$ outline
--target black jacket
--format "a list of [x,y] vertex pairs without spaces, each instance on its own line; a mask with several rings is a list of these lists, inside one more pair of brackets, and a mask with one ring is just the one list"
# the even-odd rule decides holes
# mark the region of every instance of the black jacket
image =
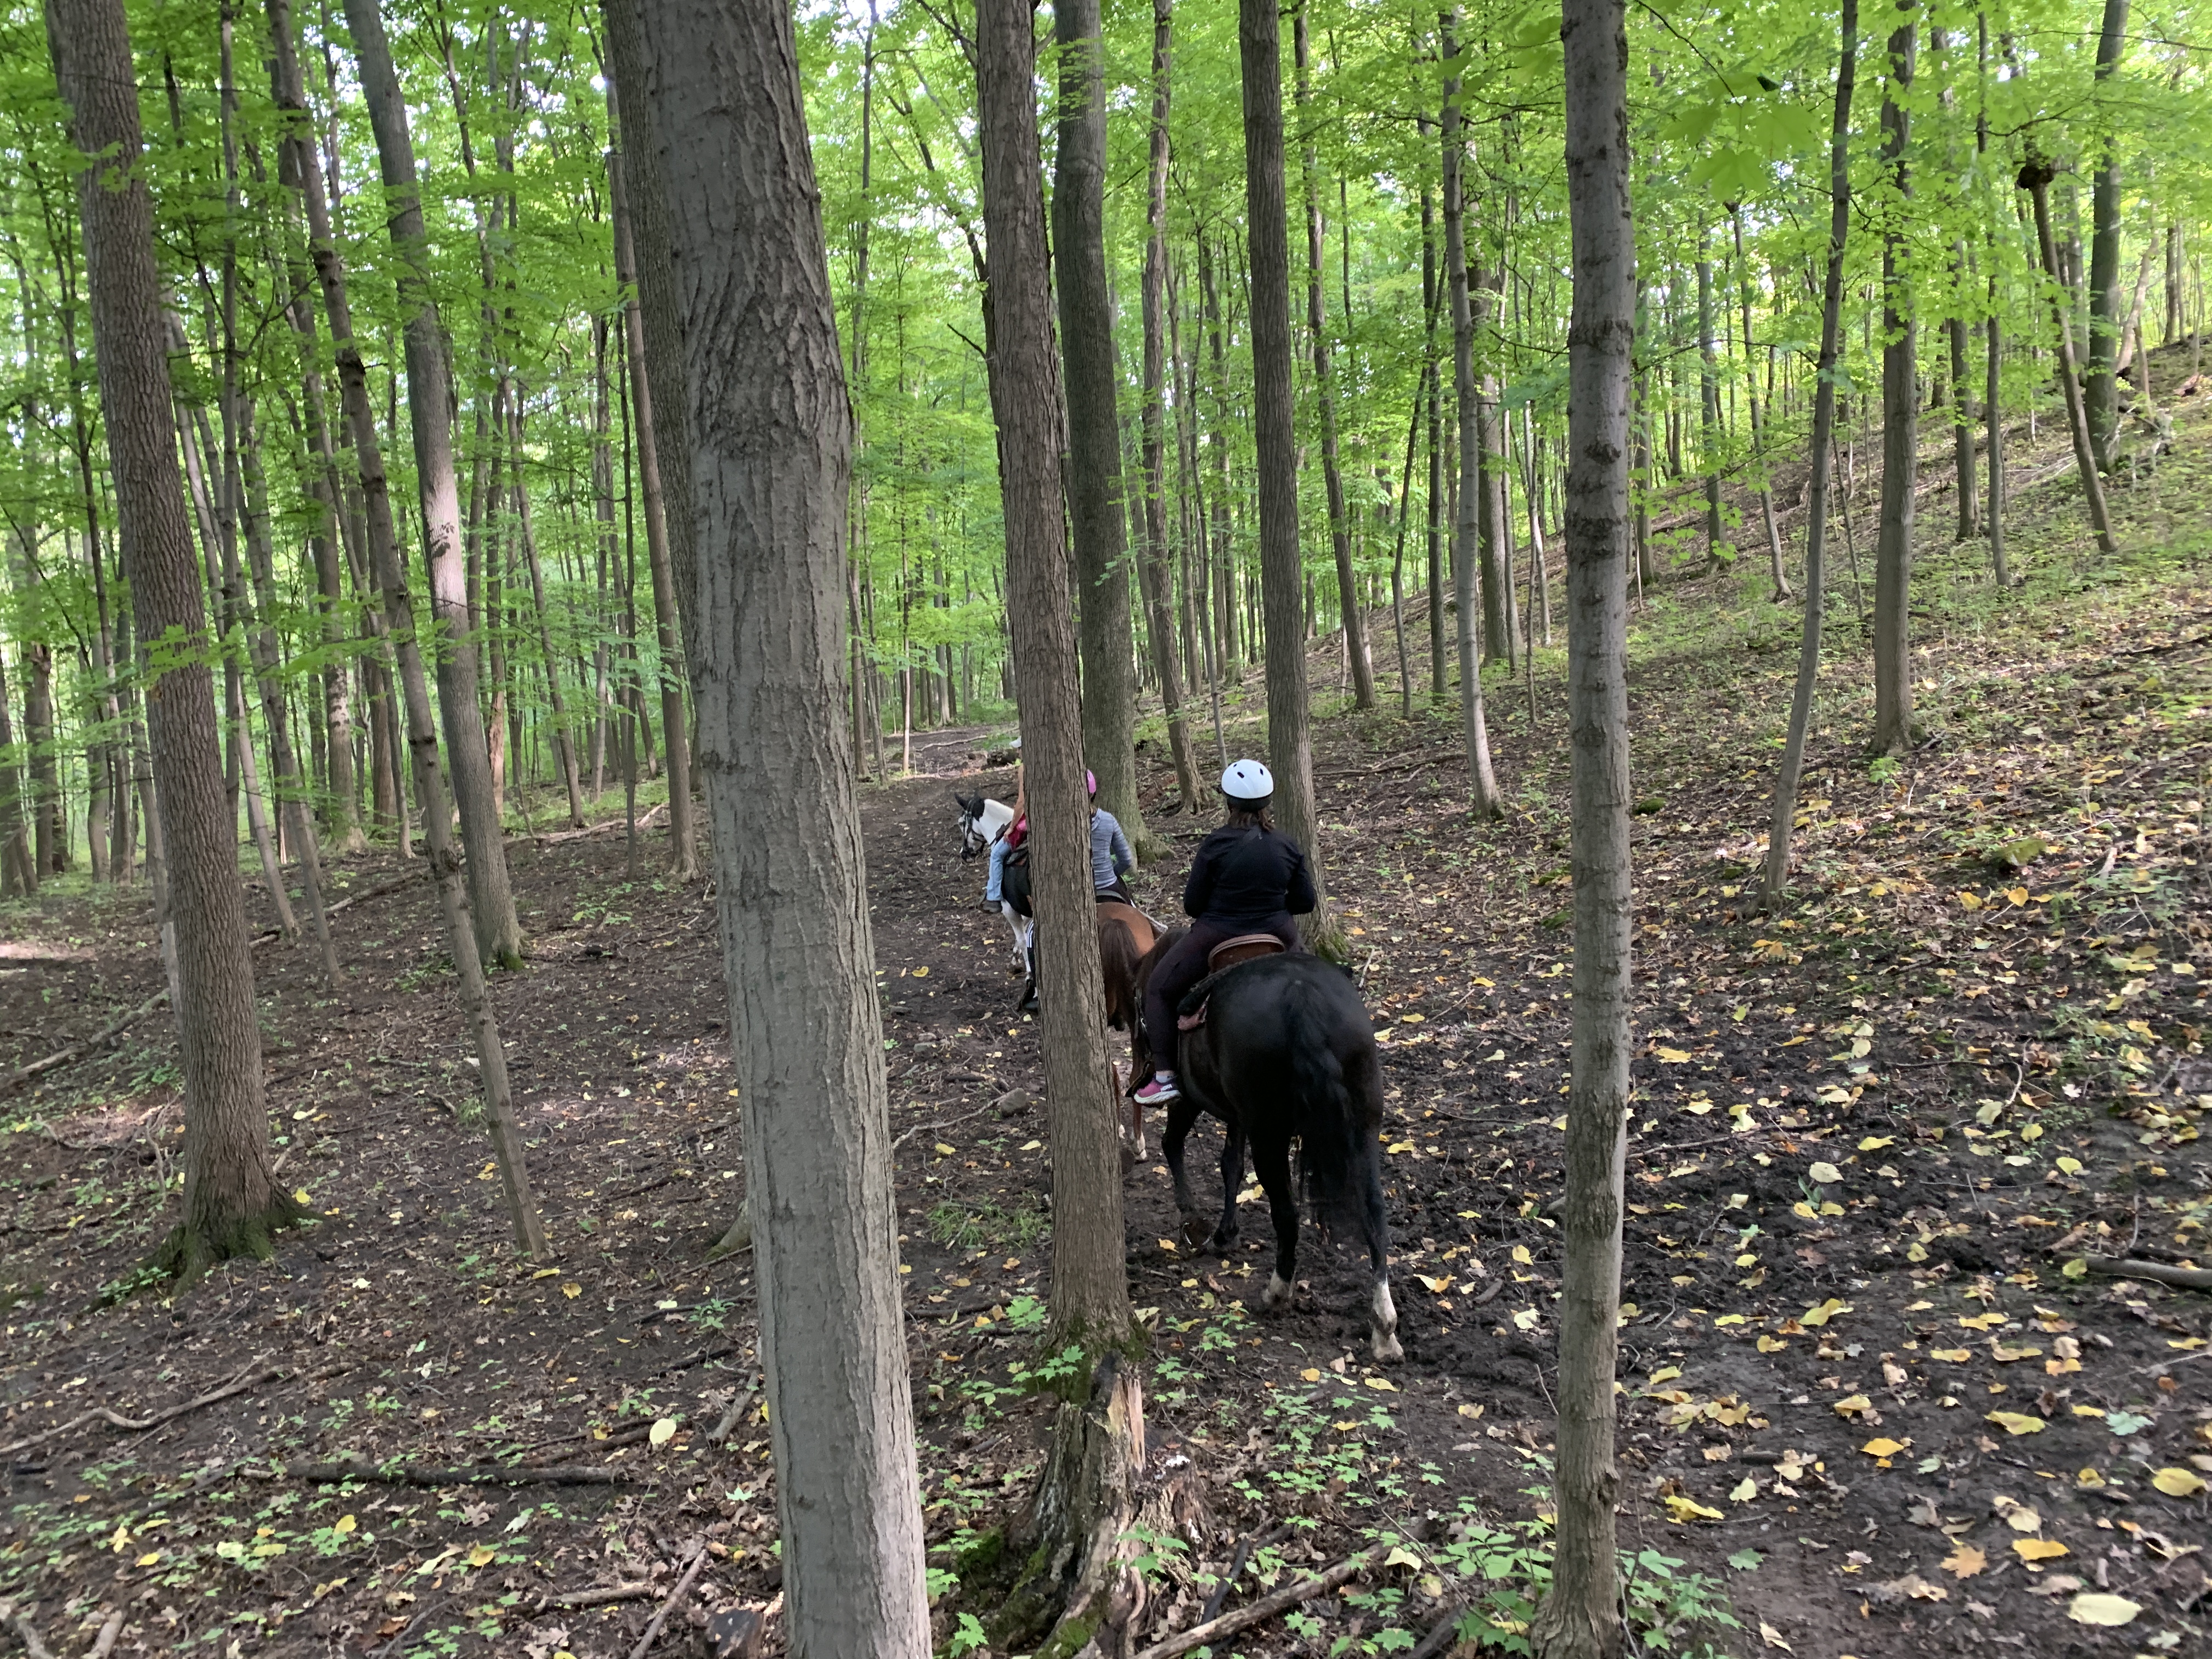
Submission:
[[1182,902],[1186,913],[1194,918],[1231,924],[1262,923],[1288,913],[1306,914],[1316,908],[1316,895],[1303,851],[1287,836],[1255,829],[1224,828],[1211,834],[1199,848],[1188,879]]

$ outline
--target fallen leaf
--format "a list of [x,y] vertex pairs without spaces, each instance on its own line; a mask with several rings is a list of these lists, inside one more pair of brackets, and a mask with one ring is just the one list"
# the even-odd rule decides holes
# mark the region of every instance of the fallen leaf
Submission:
[[1871,1410],[1872,1403],[1869,1397],[1863,1395],[1856,1394],[1834,1402],[1833,1410],[1839,1415],[1847,1417]]
[[1511,1261],[1520,1265],[1530,1265],[1532,1261],[1531,1254],[1526,1246],[1516,1244],[1510,1251]]
[[2002,1310],[1992,1310],[1978,1316],[1960,1316],[1958,1321],[1959,1326],[1981,1331],[1986,1331],[2003,1324],[2007,1317]]
[[1741,1504],[1750,1501],[1757,1496],[1757,1484],[1754,1478],[1747,1476],[1739,1485],[1731,1490],[1729,1495],[1729,1501]]
[[1841,1170],[1832,1163],[1820,1161],[1813,1164],[1808,1172],[1809,1178],[1817,1184],[1832,1185],[1840,1183],[1844,1178]]
[[1973,1356],[1969,1349],[1932,1349],[1929,1356],[1933,1359],[1948,1363],[1962,1364],[1970,1361]]
[[1987,1561],[1984,1553],[1971,1544],[1960,1543],[1942,1564],[1944,1570],[1961,1579],[1978,1575],[1986,1568]]
[[2014,1531],[2025,1534],[2034,1534],[2040,1531],[2042,1521],[2039,1511],[2028,1506],[2014,1504],[2004,1507],[2004,1517],[2009,1528]]
[[1832,1297],[1808,1310],[1801,1317],[1800,1323],[1805,1326],[1815,1327],[1826,1325],[1835,1316],[1853,1311],[1852,1305]]
[[1486,1408],[1483,1405],[1463,1403],[1457,1407],[1457,1415],[1472,1419],[1480,1419],[1483,1415]]
[[496,1553],[491,1547],[480,1544],[471,1548],[463,1558],[471,1568],[480,1568],[489,1565],[495,1559]]
[[1318,1382],[1321,1378],[1321,1372],[1318,1367],[1308,1367],[1299,1373],[1301,1380],[1310,1382]]
[[565,1298],[574,1299],[581,1295],[581,1286],[574,1282],[567,1282],[561,1286],[562,1292]]
[[1907,1449],[1911,1442],[1900,1442],[1886,1437],[1877,1437],[1864,1443],[1860,1449],[1865,1454],[1879,1458],[1889,1458]]
[[1759,1632],[1762,1639],[1766,1645],[1780,1649],[1785,1651],[1794,1651],[1790,1643],[1769,1623],[1762,1620],[1759,1623]]
[[1866,1136],[1857,1143],[1856,1150],[1863,1152],[1881,1150],[1894,1144],[1894,1137],[1881,1136]]
[[649,1432],[648,1439],[651,1446],[657,1449],[666,1444],[676,1434],[678,1425],[677,1419],[672,1417],[664,1417],[655,1421]]
[[1662,1046],[1655,1049],[1656,1055],[1663,1062],[1673,1064],[1686,1063],[1692,1057],[1686,1051]]
[[2025,1561],[2037,1561],[2058,1558],[2069,1553],[2068,1547],[2057,1540],[2038,1538],[2021,1538],[2014,1540],[2013,1547],[2015,1553]]
[[1395,1384],[1386,1378],[1379,1376],[1369,1376],[1363,1379],[1365,1385],[1372,1389],[1392,1392],[1397,1391]]
[[2074,1621],[2094,1626],[2121,1626],[2131,1622],[2142,1611],[2141,1605],[2118,1595],[2091,1592],[2075,1596],[2069,1605],[2068,1616]]
[[1415,1274],[1415,1278],[1425,1287],[1433,1293],[1441,1294],[1450,1291],[1452,1281],[1448,1278],[1440,1279],[1422,1274]]
[[1994,1412],[1986,1414],[1986,1419],[1996,1423],[2006,1429],[2008,1433],[2015,1436],[2040,1432],[2047,1425],[2040,1417],[2010,1412]]
[[1662,1500],[1670,1519],[1679,1523],[1686,1523],[1694,1520],[1718,1521],[1724,1518],[1721,1511],[1701,1505],[1687,1497],[1678,1495],[1667,1495]]
[[2205,1492],[2207,1482],[2192,1471],[2177,1467],[2158,1468],[2152,1476],[2152,1485],[2163,1494],[2178,1498],[2192,1497]]
[[349,1514],[346,1514],[340,1516],[332,1525],[332,1532],[341,1534],[352,1534],[356,1528],[357,1523],[356,1516]]
[[1771,1353],[1785,1350],[1790,1345],[1784,1340],[1763,1334],[1757,1339],[1756,1346],[1760,1353]]

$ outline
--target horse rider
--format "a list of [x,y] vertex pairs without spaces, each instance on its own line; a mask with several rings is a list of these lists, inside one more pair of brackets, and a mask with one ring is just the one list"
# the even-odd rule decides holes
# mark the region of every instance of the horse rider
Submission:
[[[1254,759],[1239,759],[1223,774],[1220,785],[1227,805],[1226,822],[1203,842],[1193,862],[1183,896],[1183,910],[1194,919],[1188,930],[1153,969],[1146,986],[1142,1014],[1156,1060],[1176,1056],[1176,1010],[1184,995],[1206,974],[1208,956],[1216,946],[1239,935],[1269,933],[1294,951],[1304,948],[1293,916],[1314,910],[1317,896],[1304,853],[1291,839],[1275,830],[1268,808],[1274,784],[1268,769]],[[1180,1096],[1173,1068],[1163,1067],[1135,1092],[1134,1099],[1145,1106],[1172,1101]]]
[[[1085,770],[1086,788],[1090,800],[1090,851],[1096,896],[1102,900],[1112,898],[1135,907],[1135,901],[1126,884],[1126,878],[1135,872],[1133,852],[1115,816],[1096,805],[1097,786],[1095,773]],[[1018,770],[1014,816],[991,848],[984,906],[994,908],[1002,900],[1004,866],[1009,855],[1026,841],[1028,831],[1024,779]]]

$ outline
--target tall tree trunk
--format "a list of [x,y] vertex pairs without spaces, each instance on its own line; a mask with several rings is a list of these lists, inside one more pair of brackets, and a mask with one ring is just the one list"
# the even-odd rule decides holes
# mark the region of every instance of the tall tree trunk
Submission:
[[310,249],[330,325],[343,409],[356,452],[373,583],[380,592],[404,711],[405,737],[429,867],[437,891],[465,1019],[473,1032],[493,1146],[518,1247],[533,1259],[543,1259],[549,1249],[529,1180],[522,1137],[513,1108],[505,1053],[477,948],[483,934],[473,921],[438,759],[438,730],[419,646],[415,612],[396,527],[365,365],[354,334],[343,259],[333,235],[320,170],[307,150],[307,108],[287,0],[268,0],[276,104],[291,119],[286,143],[301,145],[297,170],[309,227]]
[[1461,702],[1471,805],[1478,818],[1498,817],[1504,805],[1491,763],[1475,631],[1486,614],[1478,592],[1478,539],[1483,505],[1491,497],[1484,481],[1480,393],[1474,365],[1474,323],[1466,253],[1463,179],[1465,158],[1457,61],[1462,54],[1455,35],[1455,15],[1448,11],[1439,16],[1446,69],[1441,129],[1446,281],[1452,318],[1458,427],[1458,488],[1452,552],[1452,575],[1457,613],[1457,650],[1462,690]]
[[[1092,914],[1081,723],[1069,626],[1072,598],[1062,515],[1059,410],[1035,102],[1032,15],[1025,0],[979,0],[976,39],[977,95],[993,319],[989,374],[1005,504],[1007,597],[1032,832],[1032,880],[1054,1206],[1052,1299],[1053,1343],[1110,1356],[1131,1330],[1115,1106],[1103,1038],[1103,994]],[[1045,1471],[1018,1527],[1013,1558],[1038,1563],[1026,1592],[1066,1625],[1097,1620],[1115,1583],[1127,1513],[1127,1467],[1141,1457],[1141,1423],[1100,1424],[1073,1403],[1062,1407]],[[1096,74],[1097,12],[1074,9],[1061,38],[1064,79]],[[1096,188],[1080,168],[1070,178],[1067,123],[1063,122],[1061,187]],[[1062,276],[1085,246],[1061,232]]]
[[2062,279],[2051,225],[2048,187],[2056,173],[2049,161],[2032,146],[2016,179],[2019,187],[2030,191],[2039,253],[2049,289],[2059,362],[2058,370],[2078,469],[2093,530],[2101,550],[2110,555],[2118,551],[2089,429],[2068,312],[2069,289]]
[[1917,323],[1905,252],[1905,223],[1912,195],[1907,156],[1911,118],[1905,104],[1913,80],[1917,52],[1917,0],[1896,0],[1905,19],[1887,39],[1888,74],[1881,113],[1882,158],[1894,197],[1888,205],[1882,250],[1882,336],[1883,463],[1872,636],[1875,702],[1871,745],[1877,754],[1908,753],[1916,738],[1912,697],[1910,611],[1916,520],[1918,394]]
[[46,11],[48,38],[76,150],[94,159],[79,176],[79,200],[101,403],[118,512],[118,541],[141,639],[166,644],[148,702],[152,750],[161,812],[185,1119],[183,1216],[156,1258],[186,1279],[229,1255],[270,1255],[270,1231],[296,1221],[302,1211],[271,1176],[253,977],[232,829],[228,823],[209,656],[213,647],[200,594],[177,450],[150,193],[137,167],[142,147],[135,68],[122,0],[52,0]]
[[1626,96],[1627,54],[1623,0],[1563,0],[1567,160],[1573,289],[1569,333],[1569,437],[1564,529],[1569,592],[1569,717],[1571,731],[1573,972],[1571,1081],[1565,1146],[1555,1494],[1559,1523],[1552,1587],[1532,1624],[1532,1644],[1545,1659],[1607,1659],[1620,1650],[1614,1507],[1620,1483],[1614,1453],[1632,978],[1631,790],[1626,647],[1629,532],[1629,421],[1637,294]]
[[1786,893],[1790,860],[1790,839],[1820,665],[1825,604],[1825,550],[1836,402],[1835,378],[1840,343],[1843,280],[1851,204],[1849,166],[1850,119],[1857,56],[1857,0],[1843,0],[1838,76],[1830,150],[1831,218],[1823,290],[1822,333],[1816,369],[1808,478],[1803,632],[1784,750],[1778,775],[1762,890],[1762,905],[1769,913],[1779,909]]
[[526,565],[545,675],[554,746],[567,800],[571,827],[585,827],[579,770],[569,721],[562,693],[543,572],[535,536],[529,496],[523,477],[524,418],[519,402],[512,416],[514,495],[522,552]]
[[1151,644],[1183,811],[1195,812],[1205,800],[1183,706],[1184,688],[1176,661],[1172,612],[1173,575],[1169,557],[1164,456],[1165,324],[1167,273],[1166,205],[1170,158],[1170,73],[1172,0],[1153,0],[1152,100],[1148,160],[1148,237],[1142,276],[1143,400],[1140,420],[1145,517],[1145,562],[1141,574]]
[[1765,447],[1765,419],[1753,366],[1755,347],[1753,331],[1753,281],[1745,252],[1741,205],[1731,205],[1730,216],[1736,262],[1753,460],[1763,526],[1768,546],[1773,603],[1784,603],[1793,597],[1787,579],[1783,547],[1775,510]]
[[27,832],[20,776],[12,756],[15,743],[7,686],[4,653],[0,653],[0,896],[34,896],[40,881]]
[[[1445,492],[1442,417],[1441,377],[1437,349],[1437,329],[1443,294],[1437,267],[1436,225],[1433,196],[1425,179],[1421,195],[1423,289],[1425,319],[1423,381],[1425,388],[1426,438],[1425,556],[1431,704],[1441,708],[1447,700],[1449,672],[1445,647],[1443,589],[1443,510]],[[1430,125],[1424,118],[1419,125],[1425,137]]]
[[[1339,454],[1339,435],[1325,315],[1323,263],[1325,226],[1318,191],[1317,150],[1309,127],[1302,150],[1307,252],[1306,310],[1315,374],[1315,392],[1322,428],[1322,459],[1346,651],[1357,708],[1372,708],[1375,700],[1372,665],[1351,549],[1351,532]],[[1294,49],[1297,104],[1302,118],[1310,100],[1310,56],[1306,4],[1299,0],[1294,9]]]
[[[1080,646],[1083,748],[1098,780],[1098,804],[1121,821],[1140,859],[1150,860],[1163,850],[1142,821],[1133,744],[1136,698],[1121,470],[1111,297],[1105,261],[1103,193],[1107,159],[1100,0],[1063,0],[1053,9],[1060,99],[1052,205],[1052,250],[1066,380],[1066,509],[1073,541]],[[995,303],[986,311],[988,329],[1000,326]]]
[[674,268],[683,275],[679,371],[656,389],[684,398],[689,497],[671,506],[694,521],[690,673],[698,700],[700,766],[711,819],[720,929],[740,1092],[781,1526],[789,1651],[925,1659],[929,1649],[911,1401],[898,1286],[887,1098],[857,799],[841,698],[851,426],[789,10],[726,0],[644,0],[628,155],[646,156],[660,180]]
[[1952,385],[1950,389],[1955,486],[1958,512],[1955,541],[1966,541],[1978,535],[1981,527],[1978,467],[1973,432],[1975,420],[1969,358],[1970,326],[1962,311],[1970,272],[1966,242],[1960,238],[1954,243],[1953,270],[1954,314],[1946,320]]
[[1251,351],[1270,757],[1275,781],[1275,811],[1284,829],[1305,852],[1321,902],[1301,925],[1308,947],[1332,957],[1341,951],[1342,927],[1327,898],[1312,774],[1297,475],[1280,64],[1280,18],[1273,0],[1239,0],[1239,38],[1244,127]]
[[1212,245],[1201,232],[1198,239],[1200,276],[1213,372],[1211,380],[1214,416],[1209,447],[1215,482],[1211,509],[1212,543],[1210,555],[1215,571],[1218,678],[1236,685],[1243,679],[1238,646],[1237,580],[1232,539],[1229,453],[1231,446],[1228,383],[1222,312],[1212,262]]
[[1981,90],[1977,115],[1976,148],[1983,172],[1987,208],[1984,247],[1988,270],[1989,315],[1987,319],[1984,413],[1987,431],[1988,466],[1987,522],[1993,576],[2001,592],[2013,586],[2008,565],[2002,518],[2006,495],[2002,386],[2001,264],[1998,258],[1996,185],[1989,176],[1990,126],[1987,106],[1989,27],[1986,10],[1978,13],[1978,82]]
[[408,400],[432,613],[442,637],[435,658],[448,762],[466,854],[464,869],[478,952],[483,961],[514,969],[522,966],[523,939],[506,863],[503,829],[494,803],[488,742],[479,697],[475,638],[467,597],[451,428],[448,363],[428,263],[428,251],[405,104],[392,64],[378,0],[345,0],[344,12],[355,44],[385,187],[403,324]]
[[[2117,142],[2111,131],[2111,111],[2101,112],[2105,125],[2092,191],[2093,228],[2089,260],[2089,313],[2083,394],[2091,448],[2100,471],[2110,471],[2118,416],[2115,362],[2120,343],[2122,179]],[[2130,0],[2105,0],[2094,72],[2100,98],[2108,94],[2106,84],[2113,78],[2126,46]]]
[[1708,253],[1706,229],[1701,223],[1698,232],[1698,257],[1695,263],[1698,333],[1699,433],[1699,460],[1703,470],[1708,559],[1716,566],[1723,562],[1723,532],[1719,469],[1720,434],[1718,368],[1715,328],[1711,264]]
[[[665,757],[671,817],[671,860],[678,879],[688,882],[698,874],[696,837],[691,799],[690,755],[683,691],[684,645],[668,528],[669,514],[660,462],[660,436],[642,306],[634,294],[624,307],[629,356],[629,381],[636,432],[638,475],[644,513],[659,658],[663,750]],[[635,285],[636,272],[623,152],[611,149],[609,162],[617,281],[628,290]],[[678,497],[677,510],[688,513],[690,506]],[[618,106],[611,88],[610,110]]]

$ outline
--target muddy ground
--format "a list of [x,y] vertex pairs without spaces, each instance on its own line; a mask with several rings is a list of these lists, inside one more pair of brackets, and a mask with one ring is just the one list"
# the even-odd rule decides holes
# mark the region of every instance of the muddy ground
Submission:
[[[1863,757],[1864,669],[1846,598],[1802,804],[1797,907],[1764,919],[1750,905],[1796,623],[1735,570],[1685,576],[1639,612],[1635,674],[1638,1006],[1622,1340],[1622,1534],[1645,1638],[1737,1655],[2185,1654],[2207,1650],[2212,1325],[2204,1293],[2087,1269],[2093,1254],[2202,1267],[2212,1182],[2203,1151],[2212,672],[2202,416],[2156,476],[2119,496],[2130,556],[2089,561],[2063,487],[2026,502],[2013,547],[2031,587],[1993,596],[1971,545],[1924,555],[1923,749],[1895,765]],[[774,1492],[752,1352],[748,1257],[705,1265],[744,1191],[710,893],[658,880],[665,841],[648,832],[634,881],[617,833],[512,846],[532,961],[495,988],[558,1267],[535,1271],[510,1249],[428,885],[368,897],[337,919],[348,983],[334,998],[281,942],[257,953],[277,1150],[315,1221],[173,1300],[137,1269],[174,1207],[174,1042],[158,1017],[3,1099],[0,1585],[58,1654],[84,1652],[116,1613],[115,1653],[626,1655],[692,1552],[708,1557],[662,1649],[678,1652],[718,1609],[775,1605]],[[1385,1046],[1389,1201],[1405,1362],[1368,1360],[1355,1264],[1311,1243],[1288,1312],[1250,1313],[1272,1234],[1258,1204],[1233,1261],[1187,1246],[1157,1156],[1126,1179],[1129,1277],[1147,1326],[1155,1468],[1195,1468],[1205,1499],[1194,1538],[1156,1543],[1146,1640],[1376,1540],[1391,1565],[1229,1644],[1246,1656],[1400,1651],[1457,1615],[1504,1648],[1546,1569],[1568,970],[1563,653],[1538,653],[1533,729],[1517,683],[1491,693],[1507,821],[1471,821],[1448,714],[1339,712],[1316,726],[1322,856]],[[939,1570],[1027,1490],[1046,1415],[1018,1372],[1035,1364],[1050,1243],[1036,1025],[1017,1014],[1004,927],[975,906],[981,866],[960,864],[947,780],[989,744],[981,729],[919,744],[920,776],[864,793],[925,1492]],[[0,1067],[88,1034],[160,987],[141,899],[68,888],[0,914]],[[1147,806],[1170,850],[1138,884],[1155,914],[1171,912],[1196,837],[1150,747]],[[1225,746],[1260,748],[1256,684],[1227,700]],[[400,872],[386,854],[345,863],[343,884],[365,894]],[[526,1484],[471,1486],[422,1472],[523,1465]],[[1201,1202],[1216,1194],[1211,1125],[1191,1149]],[[940,1582],[939,1639],[956,1643],[959,1589]]]

